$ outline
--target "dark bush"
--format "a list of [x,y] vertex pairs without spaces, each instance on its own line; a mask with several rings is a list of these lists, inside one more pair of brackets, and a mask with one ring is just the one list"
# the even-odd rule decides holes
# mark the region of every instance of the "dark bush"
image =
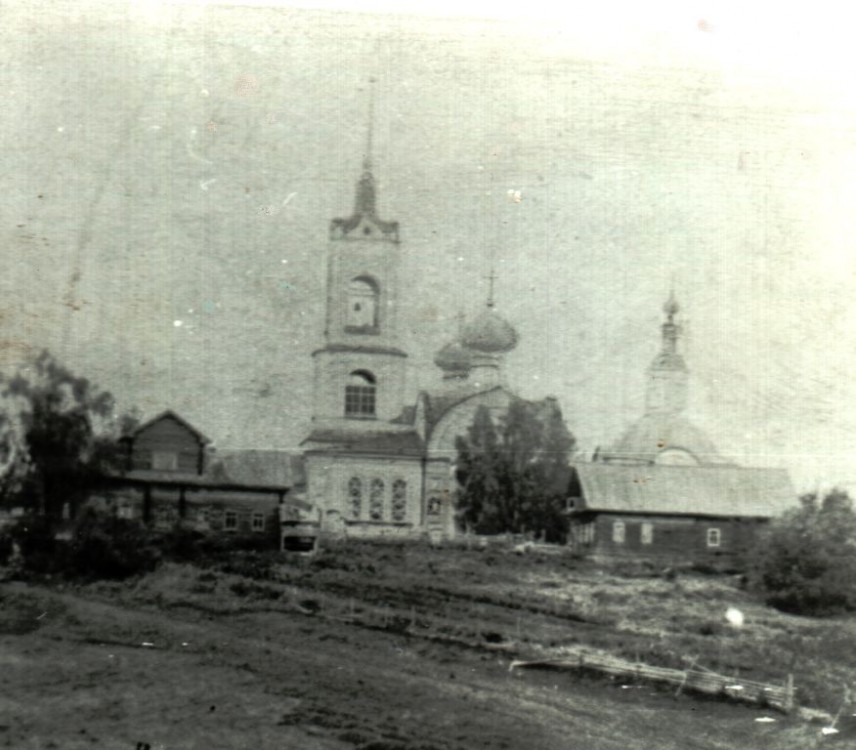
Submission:
[[73,538],[68,548],[65,573],[72,576],[93,579],[121,579],[153,570],[159,561],[161,555],[151,542],[145,528],[137,521],[88,515],[78,525]]
[[10,531],[5,529],[0,531],[0,565],[6,564],[12,556],[14,541]]
[[818,616],[856,610],[856,518],[850,498],[844,492],[833,490],[819,503],[816,494],[801,497],[802,505],[775,522],[759,545],[750,570],[750,584],[763,595],[768,604],[788,613]]
[[31,572],[39,574],[52,574],[64,570],[68,549],[68,544],[56,540],[53,528],[47,518],[35,516],[28,516],[21,519],[10,529],[9,534],[14,543],[18,544],[21,554],[24,568]]

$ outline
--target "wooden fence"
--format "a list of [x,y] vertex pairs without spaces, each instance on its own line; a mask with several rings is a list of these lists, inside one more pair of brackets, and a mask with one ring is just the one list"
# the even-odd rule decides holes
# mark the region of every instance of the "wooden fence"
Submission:
[[794,686],[790,674],[785,685],[780,686],[721,675],[708,670],[690,668],[686,670],[671,669],[622,660],[608,655],[579,652],[568,657],[546,660],[522,662],[518,661],[512,662],[510,668],[546,667],[564,669],[586,669],[621,677],[676,685],[678,694],[683,690],[712,695],[723,696],[736,700],[771,707],[787,713],[794,709]]

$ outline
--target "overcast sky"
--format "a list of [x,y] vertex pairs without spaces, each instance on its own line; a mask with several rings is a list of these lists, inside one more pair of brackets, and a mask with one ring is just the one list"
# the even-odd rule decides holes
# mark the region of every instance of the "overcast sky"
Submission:
[[3,256],[2,357],[8,367],[42,346],[115,393],[122,409],[138,406],[145,418],[167,407],[178,411],[223,447],[295,448],[308,429],[312,350],[321,344],[327,226],[331,218],[349,214],[365,145],[369,77],[376,77],[375,163],[381,217],[402,224],[402,346],[410,352],[411,394],[440,380],[430,358],[455,332],[458,312],[471,316],[484,305],[489,267],[497,268],[497,309],[517,327],[522,341],[506,362],[509,384],[526,397],[558,396],[569,426],[587,451],[611,442],[642,412],[645,370],[658,349],[662,306],[673,283],[685,327],[684,352],[692,372],[691,415],[725,454],[746,465],[788,466],[799,490],[838,483],[856,489],[856,328],[854,230],[856,226],[856,109],[846,20],[753,15],[727,4],[666,4],[618,14],[614,3],[598,4],[600,12],[552,17],[547,4],[526,3],[527,15],[492,5],[492,21],[470,3],[433,3],[418,16],[347,12],[319,2],[320,9],[148,3],[52,6],[24,2],[5,6],[0,42],[4,104],[0,117]]

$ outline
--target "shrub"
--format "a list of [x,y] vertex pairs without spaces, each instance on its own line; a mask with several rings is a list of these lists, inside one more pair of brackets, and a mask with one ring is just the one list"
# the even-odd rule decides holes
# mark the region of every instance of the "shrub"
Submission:
[[751,565],[750,583],[763,594],[767,603],[785,612],[807,615],[826,615],[856,610],[856,519],[851,500],[844,491],[833,490],[819,503],[815,494],[801,497],[802,506],[786,514],[773,524],[765,538],[760,543]]
[[52,526],[46,517],[28,516],[18,521],[11,529],[9,534],[13,541],[19,546],[24,568],[28,571],[40,574],[50,574],[61,571],[64,566],[67,545],[57,541],[54,534]]
[[7,530],[0,530],[0,565],[6,564],[12,556],[14,541],[11,533]]
[[95,579],[121,579],[153,570],[159,561],[160,555],[151,543],[144,527],[137,521],[86,515],[78,526],[74,537],[68,549],[65,573],[74,576]]

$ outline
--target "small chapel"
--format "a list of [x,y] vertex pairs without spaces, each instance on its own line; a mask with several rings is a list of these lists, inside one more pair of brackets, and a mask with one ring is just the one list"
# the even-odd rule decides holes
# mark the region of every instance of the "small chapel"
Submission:
[[688,419],[689,370],[679,347],[681,328],[676,319],[680,309],[673,292],[664,306],[665,320],[661,326],[661,347],[647,370],[647,385],[644,412],[613,445],[597,451],[590,462],[575,462],[569,489],[570,545],[594,557],[652,557],[671,560],[691,559],[709,566],[739,566],[753,547],[763,526],[793,505],[796,497],[786,469],[742,467],[722,456],[706,433]]
[[[325,326],[320,347],[314,351],[314,392],[310,433],[302,443],[306,481],[306,500],[319,510],[322,531],[350,536],[450,536],[455,534],[455,438],[465,433],[480,406],[487,407],[495,419],[506,412],[515,395],[507,386],[503,376],[503,359],[518,346],[518,333],[495,309],[492,287],[482,313],[460,328],[458,335],[435,354],[435,384],[419,392],[414,404],[405,398],[405,367],[408,354],[400,336],[397,312],[401,295],[399,270],[402,248],[398,222],[382,220],[377,213],[377,194],[369,147],[357,185],[353,212],[350,217],[333,219],[329,227]],[[558,410],[556,399],[546,398],[538,409]]]

